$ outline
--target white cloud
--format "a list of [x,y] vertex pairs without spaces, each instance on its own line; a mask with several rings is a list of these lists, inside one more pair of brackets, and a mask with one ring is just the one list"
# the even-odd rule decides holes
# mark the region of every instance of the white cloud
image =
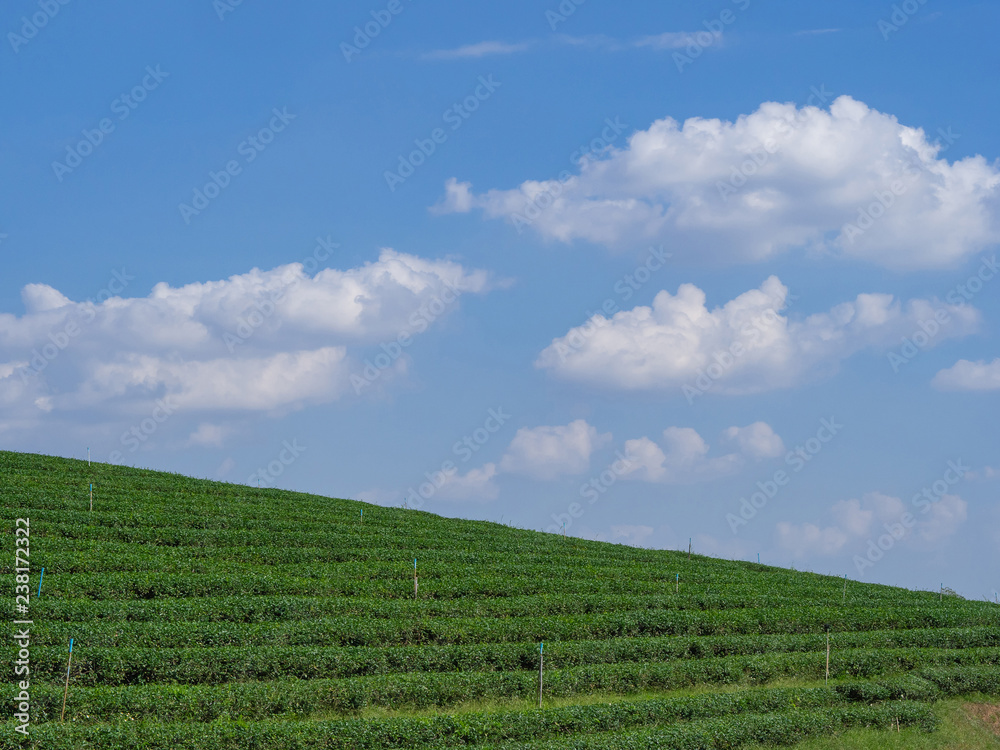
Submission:
[[617,312],[610,320],[600,315],[552,342],[540,355],[535,364],[559,377],[611,389],[630,390],[672,390],[686,386],[713,393],[744,394],[786,388],[835,371],[841,361],[865,348],[887,349],[918,329],[919,322],[932,318],[936,309],[945,308],[953,321],[934,338],[934,343],[973,332],[981,317],[972,306],[945,305],[936,301],[912,300],[904,304],[885,294],[863,294],[826,312],[796,318],[785,312],[792,302],[787,288],[773,275],[761,285],[710,311],[704,291],[691,284],[681,284],[676,295],[661,290],[651,304]]
[[1000,388],[1000,357],[991,362],[960,360],[950,368],[939,371],[934,377],[932,382],[935,387],[945,390],[980,391],[996,390]]
[[[662,447],[647,437],[629,440],[625,444],[625,453],[629,466],[622,474],[623,478],[655,483],[689,483],[714,480],[739,471],[745,464],[745,457],[759,458],[779,455],[783,450],[783,442],[766,423],[758,422],[745,428],[732,427],[725,431],[724,436],[732,435],[741,452],[709,457],[710,447],[694,428],[670,427],[664,430],[662,437]],[[774,453],[776,445],[781,447],[778,453]]]
[[[632,45],[638,48],[648,47],[657,50],[672,50],[681,49],[691,46],[707,49],[706,45],[698,44],[695,38],[695,34],[688,32],[666,32],[660,34],[645,36],[635,41]],[[697,33],[712,40],[708,46],[720,45],[722,35],[702,31]]]
[[[37,420],[43,410],[66,414],[91,410],[86,420],[93,425],[95,412],[108,419],[148,416],[155,399],[166,399],[184,413],[283,410],[332,401],[352,392],[351,373],[363,372],[366,348],[395,339],[401,332],[415,337],[456,308],[464,293],[484,293],[493,287],[486,271],[468,270],[454,261],[426,259],[385,249],[376,261],[345,270],[327,268],[309,276],[298,262],[265,271],[256,269],[222,280],[173,287],[159,282],[146,297],[113,297],[100,303],[74,302],[47,285],[31,284],[23,289],[25,315],[0,314],[0,420]],[[222,426],[207,424],[190,435],[191,444],[217,444]],[[408,359],[403,355],[381,372],[380,384],[405,372]]]
[[582,419],[578,419],[564,426],[541,426],[534,428],[522,428],[518,430],[501,461],[500,467],[503,471],[526,475],[538,479],[550,480],[565,475],[578,475],[586,472],[590,465],[590,457],[594,450],[608,443],[611,439],[611,433],[599,434],[595,428]]
[[219,358],[192,362],[175,362],[156,357],[129,355],[114,363],[93,365],[90,369],[84,397],[88,402],[107,401],[136,392],[150,394],[164,393],[181,410],[245,410],[262,411],[332,401],[349,389],[350,368],[344,347],[323,347],[315,350],[278,353],[268,357]]
[[513,43],[508,43],[497,41],[485,41],[458,47],[454,49],[446,49],[433,51],[422,55],[422,59],[439,60],[447,60],[477,58],[500,55],[508,55],[527,50],[530,46],[529,42]]
[[840,551],[848,541],[848,536],[838,528],[832,527],[821,529],[814,524],[809,523],[798,525],[780,521],[777,525],[778,546],[791,553],[795,557],[803,557],[809,555],[829,555]]
[[839,501],[833,506],[832,513],[840,527],[852,536],[860,537],[869,533],[874,519],[874,511],[870,509],[862,509],[860,499],[851,499],[844,501]]
[[[579,172],[560,180],[527,180],[514,189],[495,189],[474,195],[466,182],[461,202],[453,192],[440,207],[441,212],[481,209],[488,218],[503,218],[522,230],[528,225],[545,239],[567,242],[584,240],[622,249],[651,243],[686,249],[700,259],[728,262],[763,261],[794,248],[830,251],[897,269],[950,267],[1000,240],[997,223],[1000,171],[980,155],[949,162],[921,129],[910,127],[845,95],[825,109],[768,102],[733,122],[695,117],[681,124],[669,117],[631,135],[626,148],[610,149],[606,157],[584,159]],[[879,217],[860,234],[849,228],[872,205]],[[878,202],[879,194],[890,207],[883,211]]]
[[647,437],[627,440],[625,444],[625,454],[628,460],[628,468],[622,473],[623,477],[649,482],[661,482],[667,475],[666,463],[667,458],[663,450],[652,440]]
[[434,496],[435,499],[462,501],[483,501],[494,500],[499,494],[499,489],[493,480],[497,473],[497,466],[493,463],[487,463],[483,467],[469,470],[464,476],[457,473],[451,474],[439,488]]
[[654,528],[649,526],[641,525],[613,525],[611,528],[611,542],[620,542],[632,546],[640,546],[652,536],[654,532]]
[[759,421],[742,428],[732,426],[724,432],[725,439],[736,444],[743,453],[752,458],[773,458],[784,454],[784,445],[782,440],[767,423]]
[[224,441],[232,431],[228,426],[208,423],[202,423],[198,427],[188,438],[188,446],[195,446],[221,447]]
[[563,44],[611,52],[617,52],[635,49],[650,49],[658,51],[683,49],[694,45],[703,51],[722,45],[723,33],[702,30],[693,32],[684,31],[676,32],[664,32],[629,40],[624,40],[602,34],[580,36],[560,35],[556,39]]
[[228,457],[215,469],[215,476],[220,479],[228,475],[237,465],[235,461],[232,457]]
[[953,535],[967,519],[967,502],[957,495],[946,494],[930,506],[929,517],[917,526],[917,533],[920,539],[929,544],[937,543]]
[[[967,518],[967,503],[956,495],[946,495],[931,505],[928,514],[914,513],[912,508],[899,498],[878,492],[871,492],[858,499],[836,502],[830,510],[835,523],[824,528],[812,523],[798,524],[783,522],[776,524],[777,545],[797,557],[830,556],[852,548],[863,554],[868,542],[888,534],[901,543],[916,542],[926,548],[934,546],[952,536]],[[901,522],[908,513],[911,520],[908,527]],[[893,535],[892,530],[900,532],[901,536]]]

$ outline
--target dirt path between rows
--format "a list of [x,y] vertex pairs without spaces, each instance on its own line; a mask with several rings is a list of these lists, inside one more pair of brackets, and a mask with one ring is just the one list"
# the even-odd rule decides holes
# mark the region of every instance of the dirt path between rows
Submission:
[[1000,705],[996,704],[976,704],[970,703],[966,705],[966,710],[973,716],[985,723],[996,735],[1000,736]]

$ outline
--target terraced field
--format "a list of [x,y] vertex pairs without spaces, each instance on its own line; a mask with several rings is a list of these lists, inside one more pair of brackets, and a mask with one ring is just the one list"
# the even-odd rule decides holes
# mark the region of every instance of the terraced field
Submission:
[[[0,748],[186,748],[208,750],[227,748],[733,748],[752,743],[784,744],[859,727],[924,732],[936,728],[935,701],[966,694],[1000,695],[1000,606],[853,582],[823,576],[670,552],[637,549],[328,498],[195,480],[162,473],[20,454],[0,453],[0,489],[7,543],[0,567],[12,583],[16,519],[30,518],[30,734],[23,741],[8,710]],[[74,644],[65,719],[61,720],[70,638]],[[542,708],[538,708],[540,642],[544,643]],[[14,705],[18,687],[9,682],[3,688],[4,705]],[[825,684],[827,625],[831,631],[830,682]],[[3,590],[5,611],[14,611],[13,583]],[[12,664],[17,654],[7,638],[3,651]],[[89,512],[87,486],[94,482],[94,510]],[[41,598],[35,592],[42,566],[46,567]],[[420,588],[414,597],[413,565],[416,557]]]

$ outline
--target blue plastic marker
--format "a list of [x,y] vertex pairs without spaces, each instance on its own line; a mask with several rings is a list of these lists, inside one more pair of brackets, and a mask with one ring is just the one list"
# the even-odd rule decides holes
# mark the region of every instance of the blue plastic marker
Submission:
[[38,595],[40,597],[42,589],[42,583],[44,575],[44,571],[45,569],[44,566],[41,570],[40,578],[39,582]]

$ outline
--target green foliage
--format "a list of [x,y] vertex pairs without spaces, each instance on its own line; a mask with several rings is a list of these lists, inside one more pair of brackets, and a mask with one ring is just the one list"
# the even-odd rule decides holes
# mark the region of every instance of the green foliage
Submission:
[[[69,748],[412,748],[429,747],[734,748],[747,743],[788,744],[807,736],[896,722],[931,730],[935,720],[925,703],[967,693],[1000,694],[1000,607],[957,597],[851,582],[845,598],[843,579],[666,551],[643,550],[334,499],[196,480],[143,470],[0,452],[0,504],[8,533],[17,518],[31,518],[31,567],[46,568],[44,595],[32,601],[31,740],[19,745],[8,721],[0,747]],[[579,704],[535,710],[462,711],[468,701],[522,701],[537,696],[537,643],[546,641],[545,696]],[[774,680],[823,680],[827,623],[833,626],[830,686],[818,688],[770,688]],[[76,641],[65,725],[60,722],[67,641]],[[695,695],[593,702],[593,695],[633,696],[698,687]],[[360,718],[375,709],[429,711],[429,717]],[[413,599],[412,558],[419,560],[420,598]],[[8,706],[17,692],[5,683],[0,696]],[[95,484],[95,511],[88,511],[88,483]],[[0,571],[9,574],[12,555],[4,558]],[[14,654],[9,642],[0,647],[5,659]]]

